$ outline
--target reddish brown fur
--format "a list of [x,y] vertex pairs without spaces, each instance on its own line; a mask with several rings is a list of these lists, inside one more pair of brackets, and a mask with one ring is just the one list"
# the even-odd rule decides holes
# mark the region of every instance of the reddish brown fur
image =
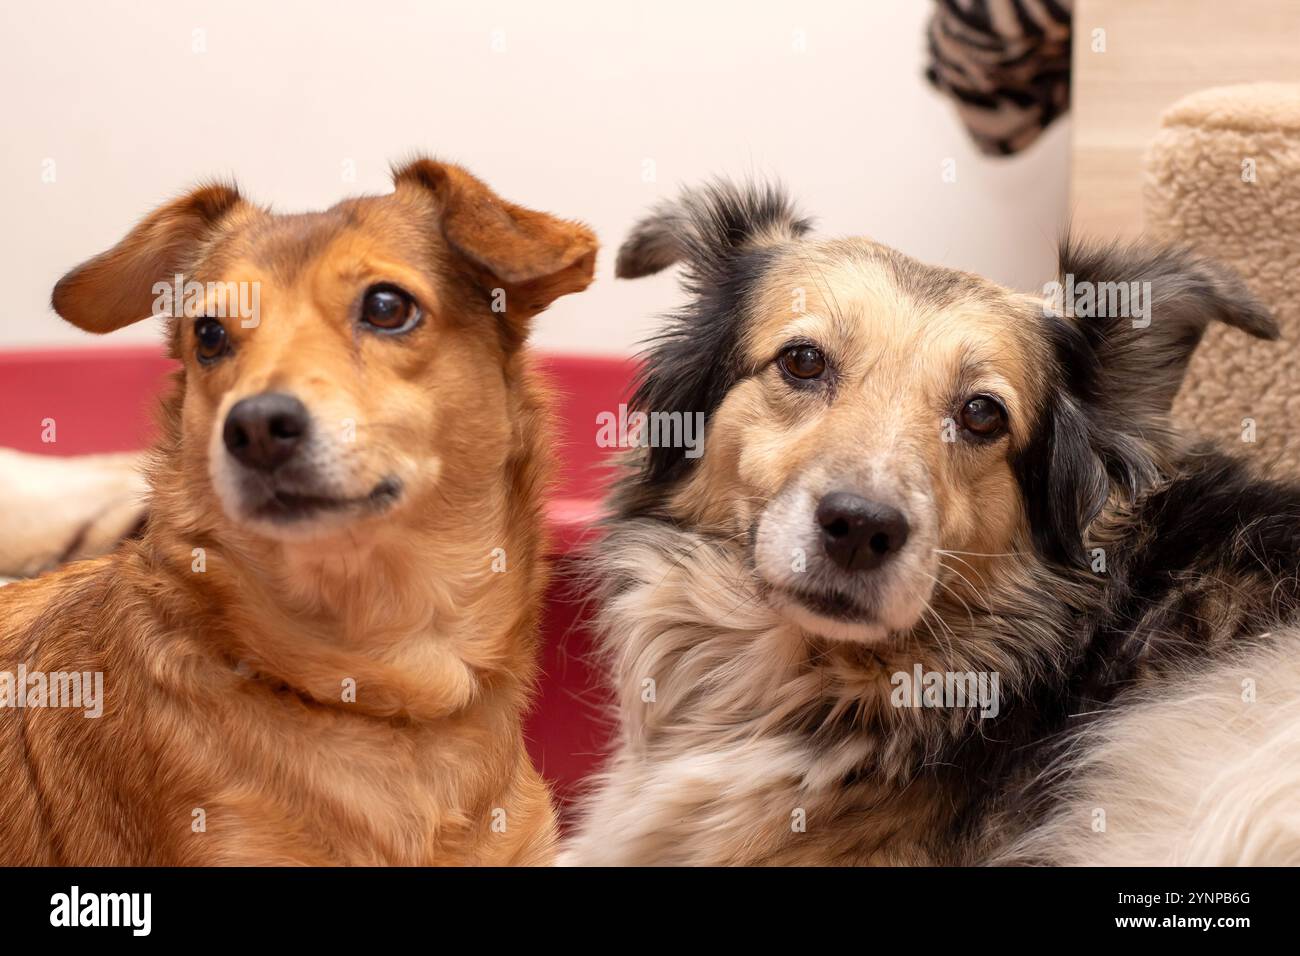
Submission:
[[[393,195],[350,200],[321,215],[271,216],[223,186],[208,187],[156,211],[118,246],[72,273],[55,290],[55,307],[73,323],[100,333],[148,316],[151,284],[179,270],[200,280],[259,280],[263,315],[256,329],[227,323],[236,352],[213,368],[196,364],[191,319],[172,321],[172,351],[186,364],[163,408],[162,436],[153,456],[148,530],[113,555],[0,589],[0,670],[103,671],[105,712],[98,720],[68,708],[0,709],[0,849],[4,864],[536,864],[550,861],[556,828],[545,785],[527,758],[520,725],[536,672],[537,614],[547,577],[541,507],[549,460],[544,394],[520,349],[530,318],[556,297],[590,282],[596,242],[586,228],[503,202],[462,169],[419,160],[399,171]],[[346,466],[358,481],[397,469],[407,493],[390,511],[333,524],[302,540],[269,536],[229,516],[216,497],[210,470],[214,433],[232,402],[270,388],[293,390],[322,421],[355,417],[357,437]],[[379,278],[400,282],[427,307],[425,322],[399,342],[356,331],[351,311],[359,290]],[[490,569],[495,548],[505,549],[507,573]],[[491,310],[493,289],[506,293],[506,315]],[[356,702],[343,701],[346,678],[356,680]],[[203,549],[206,570],[194,572],[195,548]]]

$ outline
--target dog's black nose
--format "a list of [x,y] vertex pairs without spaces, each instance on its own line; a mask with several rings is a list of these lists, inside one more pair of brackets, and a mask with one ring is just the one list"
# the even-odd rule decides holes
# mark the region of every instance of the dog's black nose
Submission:
[[282,393],[264,393],[237,402],[229,411],[223,429],[224,444],[233,457],[247,467],[264,471],[271,471],[290,459],[303,442],[309,427],[309,416],[306,407],[294,396]]
[[868,500],[848,492],[834,492],[824,497],[816,509],[816,520],[821,529],[824,549],[832,561],[843,570],[861,571],[874,569],[903,547],[908,537],[909,525],[905,515],[895,507]]

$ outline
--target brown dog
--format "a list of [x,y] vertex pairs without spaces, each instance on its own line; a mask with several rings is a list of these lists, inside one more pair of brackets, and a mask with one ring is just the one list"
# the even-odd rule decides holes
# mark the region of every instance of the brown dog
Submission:
[[520,723],[535,673],[535,624],[546,576],[541,510],[548,460],[544,399],[522,348],[531,318],[559,296],[588,286],[597,244],[587,228],[505,202],[461,168],[418,159],[397,171],[392,194],[348,200],[321,214],[271,215],[222,184],[202,188],[152,213],[118,245],[68,274],[54,289],[53,308],[82,329],[103,333],[168,310],[171,351],[185,365],[164,407],[163,434],[153,456],[148,528],[114,554],[0,590],[0,862],[7,864],[531,864],[549,862],[556,831],[547,791],[525,752]]

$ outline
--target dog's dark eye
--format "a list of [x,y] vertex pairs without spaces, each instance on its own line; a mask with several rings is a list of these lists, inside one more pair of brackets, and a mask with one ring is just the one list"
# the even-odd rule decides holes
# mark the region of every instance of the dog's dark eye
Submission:
[[198,320],[194,327],[196,342],[196,354],[199,361],[206,364],[214,362],[221,358],[226,352],[228,347],[228,339],[225,329],[217,319],[204,317]]
[[394,286],[376,286],[367,291],[361,310],[361,320],[366,324],[376,329],[390,333],[398,333],[408,331],[418,323],[421,317],[421,312],[414,300],[408,293]]
[[778,357],[778,365],[784,373],[798,380],[811,380],[819,378],[825,373],[827,365],[826,358],[819,348],[809,345],[799,345],[786,348]]
[[973,434],[982,438],[991,438],[1001,434],[1007,428],[1007,417],[1004,408],[994,399],[988,396],[975,396],[967,401],[961,411],[961,425]]

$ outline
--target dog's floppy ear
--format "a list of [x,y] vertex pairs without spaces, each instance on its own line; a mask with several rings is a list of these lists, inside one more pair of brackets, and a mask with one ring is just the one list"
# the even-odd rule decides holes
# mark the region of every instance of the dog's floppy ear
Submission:
[[1237,274],[1226,266],[1182,248],[1115,244],[1094,247],[1068,238],[1062,242],[1059,255],[1059,289],[1050,290],[1058,297],[1065,317],[1074,321],[1096,356],[1099,367],[1098,392],[1088,397],[1127,417],[1137,416],[1145,422],[1168,415],[1194,350],[1211,321],[1220,321],[1262,339],[1278,339],[1279,328],[1267,309],[1256,300]]
[[568,221],[503,200],[477,178],[459,166],[420,158],[393,170],[396,187],[417,187],[430,195],[437,206],[441,231],[448,245],[485,278],[488,289],[499,285],[505,292],[505,313],[511,317],[531,317],[562,295],[586,289],[593,277],[598,242],[592,231],[580,223]]
[[1017,462],[1039,548],[1050,558],[1065,563],[1086,564],[1084,534],[1112,495],[1130,502],[1161,475],[1176,445],[1169,415],[1193,352],[1211,321],[1221,321],[1259,338],[1276,339],[1280,333],[1274,320],[1231,269],[1181,248],[1131,246],[1089,246],[1067,239],[1060,249],[1060,279],[1049,286],[1044,319],[1057,373],[1042,411],[1038,432]]
[[65,320],[86,331],[104,334],[151,316],[156,294],[153,286],[160,281],[172,282],[174,274],[187,272],[190,262],[220,222],[244,201],[233,185],[212,184],[203,186],[153,211],[116,245],[72,270],[56,283],[51,300],[52,307]]
[[[748,300],[770,265],[776,249],[810,231],[811,225],[778,184],[736,185],[720,179],[701,186],[684,190],[677,199],[662,203],[635,226],[617,254],[616,275],[630,279],[656,273],[679,261],[683,264],[681,283],[688,300],[685,306],[668,316],[666,329],[650,342],[631,403],[638,411],[710,416],[740,374],[740,341]],[[681,448],[650,447],[643,477],[648,486],[673,482],[692,464]]]

